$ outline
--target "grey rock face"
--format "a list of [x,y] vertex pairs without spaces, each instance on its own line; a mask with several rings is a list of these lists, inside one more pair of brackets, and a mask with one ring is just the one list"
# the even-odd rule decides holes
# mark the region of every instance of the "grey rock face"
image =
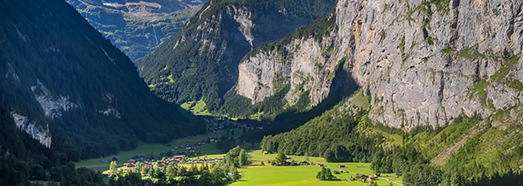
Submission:
[[11,115],[17,127],[28,134],[34,139],[36,140],[43,145],[48,148],[51,148],[52,138],[48,126],[44,127],[35,125],[35,124],[28,119],[28,117],[19,114],[11,111]]
[[[508,1],[494,0],[475,1],[469,0],[453,0],[446,4],[435,4],[419,0],[399,1],[388,0],[384,1],[339,0],[336,9],[336,28],[320,42],[305,36],[286,44],[292,56],[281,60],[274,56],[274,52],[261,51],[243,62],[240,66],[240,75],[238,87],[238,94],[248,97],[255,103],[270,95],[276,77],[282,77],[292,87],[286,98],[291,103],[295,99],[296,87],[302,87],[301,92],[309,92],[312,105],[321,102],[328,94],[331,78],[326,78],[342,58],[346,60],[344,67],[371,98],[370,118],[390,126],[408,129],[421,125],[446,125],[461,114],[471,116],[477,114],[487,118],[497,110],[508,109],[521,105],[523,86],[523,61],[520,57],[523,45],[523,1],[515,0]],[[321,55],[321,49],[331,48],[327,54]],[[270,64],[282,64],[282,67],[274,68]],[[241,81],[250,81],[251,87]]]
[[251,99],[253,104],[263,101],[263,99],[273,95],[284,85],[290,85],[290,88],[284,99],[292,106],[296,104],[302,93],[307,92],[312,105],[316,105],[327,97],[334,75],[336,66],[340,60],[333,60],[324,55],[324,51],[331,43],[330,39],[320,43],[313,38],[296,39],[291,44],[286,46],[285,50],[290,52],[284,57],[279,51],[262,52],[251,57],[239,65],[239,76],[237,90],[238,94]]

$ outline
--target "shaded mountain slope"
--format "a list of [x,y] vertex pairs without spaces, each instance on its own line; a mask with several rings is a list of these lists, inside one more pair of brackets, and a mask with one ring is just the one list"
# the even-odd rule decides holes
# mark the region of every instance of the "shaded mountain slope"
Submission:
[[[177,137],[203,132],[203,127],[196,125],[175,106],[152,95],[137,74],[136,69],[128,58],[93,28],[68,4],[59,0],[43,1],[27,0],[25,1],[0,1],[0,42],[2,46],[0,50],[0,86],[1,104],[17,126],[45,146],[64,152],[73,160],[90,157],[97,157],[121,150],[133,148],[138,140],[149,142],[164,142]],[[10,125],[13,123],[2,123],[2,125]]]

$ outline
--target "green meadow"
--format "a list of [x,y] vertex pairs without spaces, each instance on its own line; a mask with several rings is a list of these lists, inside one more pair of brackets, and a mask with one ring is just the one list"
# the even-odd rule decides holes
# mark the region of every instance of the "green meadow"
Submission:
[[[352,185],[357,186],[362,185],[369,185],[369,182],[353,181],[347,181],[351,178],[356,176],[356,174],[362,174],[373,175],[373,172],[370,168],[370,163],[326,163],[325,158],[313,157],[309,157],[308,160],[315,165],[291,166],[272,166],[268,162],[274,160],[276,154],[264,154],[259,150],[250,153],[252,165],[239,169],[240,173],[242,174],[242,178],[230,185],[235,186],[251,185],[278,186],[290,186],[313,185]],[[322,163],[333,171],[337,170],[338,171],[344,170],[344,173],[338,174],[333,174],[339,179],[332,181],[321,181],[316,179],[316,174],[322,169],[316,164]],[[380,185],[387,185],[391,183],[394,185],[401,185],[401,178],[396,178],[394,174],[382,174],[380,178],[376,182]],[[308,159],[304,156],[296,156],[290,155],[289,157],[299,162]],[[340,168],[338,164],[344,164],[346,168]],[[265,166],[259,166],[263,160]]]
[[[373,171],[370,168],[370,163],[327,163],[324,158],[318,157],[295,156],[289,155],[290,158],[299,162],[307,160],[315,165],[287,166],[272,166],[269,162],[274,161],[276,154],[263,154],[261,150],[257,150],[249,153],[252,165],[238,169],[242,175],[241,179],[231,184],[233,186],[253,185],[276,186],[320,185],[349,185],[360,186],[369,185],[369,182],[353,181],[348,181],[357,174],[362,174],[373,175]],[[144,156],[152,153],[157,154],[168,151],[173,147],[179,144],[185,144],[196,143],[214,136],[206,135],[200,135],[174,140],[169,143],[170,147],[163,144],[150,144],[140,143],[136,149],[129,151],[124,151],[117,154],[105,157],[86,160],[76,163],[76,167],[84,167],[96,170],[104,171],[109,169],[109,161],[114,157],[118,158],[118,164],[121,165],[134,156]],[[322,163],[333,171],[339,171],[343,170],[343,173],[333,175],[337,177],[337,180],[331,181],[321,181],[316,179],[316,174],[322,169],[316,164]],[[225,155],[216,148],[215,143],[211,143],[199,147],[198,149],[202,154],[199,158],[207,157],[208,158],[220,158]],[[391,183],[394,185],[401,185],[401,178],[396,178],[394,174],[382,174],[380,178],[375,181],[379,185],[388,185]],[[345,168],[340,168],[338,164],[344,164]],[[261,166],[262,161],[266,166]]]

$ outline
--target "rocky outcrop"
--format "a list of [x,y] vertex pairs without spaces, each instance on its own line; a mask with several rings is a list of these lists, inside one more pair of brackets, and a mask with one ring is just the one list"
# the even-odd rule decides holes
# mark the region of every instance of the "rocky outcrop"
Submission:
[[253,57],[249,58],[248,62],[241,63],[239,66],[239,75],[237,89],[238,94],[251,99],[253,104],[262,101],[267,97],[273,95],[277,91],[276,88],[277,81],[287,82],[290,74],[290,69],[283,63],[282,56],[275,52],[271,52],[267,53],[260,53]]
[[41,126],[36,125],[30,121],[27,117],[11,111],[11,115],[14,121],[14,122],[18,128],[19,129],[25,132],[31,136],[32,138],[36,140],[41,144],[48,148],[51,148],[52,139],[49,131],[49,127],[47,125],[45,128]]
[[[308,92],[313,104],[320,102],[328,95],[330,78],[322,79],[332,72],[338,61],[345,59],[344,67],[371,98],[371,107],[369,118],[394,127],[409,129],[421,125],[439,126],[447,124],[461,114],[488,117],[498,110],[510,109],[521,104],[523,87],[523,61],[520,57],[523,45],[523,22],[522,1],[513,0],[509,1],[493,0],[481,1],[467,0],[433,1],[412,0],[406,1],[371,1],[341,0],[337,3],[335,15],[335,27],[320,40],[312,40],[312,35],[304,35],[284,43],[291,56],[278,61],[276,57],[267,56],[275,53],[262,50],[252,55],[240,65],[240,75],[237,92],[256,103],[271,95],[274,91],[269,91],[278,77],[290,77],[286,83],[293,87],[302,87],[301,92]],[[274,72],[277,68],[267,68],[279,63],[284,64],[280,69],[290,69],[290,75],[284,71]],[[291,103],[294,92],[292,88],[285,98]],[[325,50],[329,48],[328,52],[320,54],[319,49]],[[303,81],[307,77],[312,77],[307,81]],[[252,82],[251,85],[240,82]]]
[[[328,96],[331,84],[335,74],[335,67],[339,64],[340,60],[332,60],[325,52],[330,46],[330,40],[325,42],[319,43],[313,38],[296,39],[284,49],[258,53],[249,58],[239,65],[239,76],[238,80],[237,93],[252,100],[253,104],[263,101],[266,98],[275,94],[278,89],[290,84],[290,88],[285,97],[285,99],[291,106],[297,103],[302,93],[308,92],[309,97],[312,105],[317,105]],[[287,53],[285,56],[281,53]]]
[[252,30],[254,25],[251,19],[251,14],[252,14],[247,8],[243,7],[238,8],[234,6],[230,6],[229,8],[228,6],[228,14],[233,15],[234,20],[240,24],[238,28],[240,32],[244,35],[246,40],[247,40],[251,47],[253,47],[253,42],[254,38],[252,34]]
[[69,97],[61,95],[57,96],[52,95],[50,91],[37,79],[37,85],[31,86],[31,90],[33,93],[35,98],[42,108],[46,116],[52,118],[52,119],[57,118],[62,116],[62,112],[69,111],[70,109],[74,109],[78,107],[78,105],[74,103],[70,102]]

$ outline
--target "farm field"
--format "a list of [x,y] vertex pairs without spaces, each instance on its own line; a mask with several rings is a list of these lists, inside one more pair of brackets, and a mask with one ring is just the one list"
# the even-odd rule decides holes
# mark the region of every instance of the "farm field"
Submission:
[[[238,181],[230,185],[235,186],[251,185],[280,186],[319,185],[352,185],[356,186],[361,185],[369,185],[369,182],[353,181],[346,181],[346,180],[356,176],[356,174],[361,174],[374,175],[370,167],[370,163],[326,163],[323,158],[313,157],[309,157],[309,162],[312,162],[316,165],[294,166],[272,166],[267,162],[274,160],[276,154],[263,154],[260,150],[251,152],[251,159],[253,162],[252,166],[239,169],[239,170],[243,177]],[[339,179],[334,181],[320,181],[316,179],[316,174],[322,169],[316,164],[325,162],[325,167],[329,168],[333,171],[342,169],[349,173],[333,174]],[[387,185],[391,183],[394,185],[401,185],[401,178],[396,178],[394,174],[382,174],[380,178],[376,182],[380,185]],[[289,157],[297,161],[303,161],[307,158],[304,156],[291,156]],[[346,168],[339,168],[339,164],[344,164]],[[266,166],[260,166],[262,160]],[[384,180],[386,179],[391,180],[391,181]]]

